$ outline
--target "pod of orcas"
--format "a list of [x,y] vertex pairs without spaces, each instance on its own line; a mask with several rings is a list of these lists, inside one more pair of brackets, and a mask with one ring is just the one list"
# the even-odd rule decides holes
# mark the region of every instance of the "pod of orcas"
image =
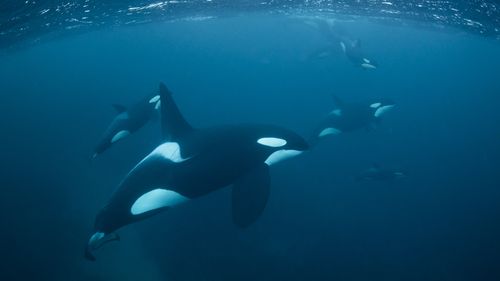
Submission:
[[130,171],[123,180],[107,204],[97,215],[94,226],[94,233],[89,240],[84,255],[91,260],[95,260],[93,252],[105,243],[117,239],[114,231],[128,224],[142,220],[169,208],[227,186],[232,184],[232,217],[235,224],[241,227],[247,227],[259,217],[267,203],[270,187],[270,175],[269,166],[288,158],[296,156],[308,149],[309,145],[301,136],[289,130],[277,126],[248,124],[224,126],[217,126],[210,128],[194,128],[184,119],[172,97],[171,93],[164,84],[160,84],[161,124],[164,141]]
[[[94,149],[92,158],[95,158],[113,146],[117,142],[136,132],[150,121],[159,110],[160,114],[163,142],[135,166],[124,178],[108,202],[99,212],[95,219],[93,232],[85,248],[85,257],[89,260],[95,260],[94,252],[106,243],[121,239],[115,232],[126,225],[142,220],[183,203],[231,185],[232,220],[235,225],[244,228],[256,221],[265,208],[270,192],[270,166],[286,159],[294,157],[314,146],[325,137],[358,130],[375,128],[380,122],[381,116],[394,107],[395,103],[389,99],[384,98],[355,102],[346,102],[333,95],[334,108],[316,127],[311,138],[307,141],[292,131],[277,126],[262,124],[245,124],[204,128],[193,128],[183,117],[166,85],[160,82],[159,93],[147,96],[127,108],[117,104],[113,105],[117,114]],[[366,69],[375,69],[379,66],[374,60],[367,57],[362,50],[360,39],[352,40],[345,36],[340,36],[335,30],[333,21],[314,21],[310,25],[316,28],[330,43],[308,57],[322,58],[331,55],[337,48],[337,42],[345,56],[353,65]],[[392,182],[405,176],[401,171],[384,169],[374,165],[357,177],[358,180]]]
[[[235,225],[244,228],[256,221],[264,210],[270,194],[270,166],[282,161],[299,155],[327,136],[371,127],[380,122],[381,116],[394,107],[395,103],[388,99],[380,99],[358,102],[346,102],[334,96],[335,107],[318,125],[309,142],[291,130],[273,125],[261,124],[245,124],[195,128],[188,123],[177,106],[170,91],[165,84],[160,83],[158,94],[147,97],[128,109],[121,106],[115,106],[119,113],[107,130],[95,151],[99,155],[117,141],[136,131],[150,120],[156,110],[160,111],[162,143],[136,165],[125,177],[107,203],[98,213],[95,219],[93,233],[90,237],[85,248],[85,257],[89,260],[95,260],[94,252],[108,242],[119,240],[119,236],[115,232],[126,225],[142,220],[186,202],[231,185],[232,220]],[[398,171],[372,168],[357,179],[391,181],[403,174]]]

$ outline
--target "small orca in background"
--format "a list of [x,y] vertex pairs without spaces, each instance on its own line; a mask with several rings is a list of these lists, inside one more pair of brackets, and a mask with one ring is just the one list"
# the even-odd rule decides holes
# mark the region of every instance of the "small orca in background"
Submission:
[[94,233],[90,238],[86,247],[85,257],[90,260],[95,260],[93,252],[108,241],[117,240],[114,232],[121,227],[144,219],[182,203],[202,196],[232,184],[232,220],[238,227],[246,227],[255,221],[264,210],[270,193],[270,166],[282,160],[298,155],[309,148],[304,139],[292,131],[272,125],[236,125],[220,126],[204,129],[195,129],[184,119],[166,86],[161,82],[160,89],[162,133],[166,141],[161,144],[133,168],[126,176],[107,204],[96,216],[94,227]]
[[394,107],[395,103],[389,99],[386,98],[374,99],[367,101],[346,103],[336,96],[333,96],[335,107],[320,123],[315,131],[311,142],[315,144],[318,139],[329,135],[336,135],[342,133],[349,132],[364,128],[369,129],[375,127],[380,121],[381,116]]
[[159,94],[153,94],[142,99],[128,108],[124,106],[116,104],[113,105],[118,114],[113,120],[103,135],[101,139],[95,148],[92,158],[94,158],[108,149],[116,142],[135,132],[145,125],[154,115],[155,111],[160,107],[160,98]]
[[385,182],[389,183],[406,177],[406,174],[400,170],[395,169],[381,168],[378,164],[374,163],[371,167],[359,175],[357,176],[357,180],[364,181],[374,181]]
[[361,47],[361,42],[359,39],[353,40],[345,36],[339,34],[335,27],[335,21],[331,20],[318,20],[314,21],[307,21],[306,24],[313,27],[319,32],[328,40],[328,44],[312,53],[307,57],[320,59],[331,55],[338,50],[337,47],[339,43],[343,52],[350,62],[359,67],[366,69],[375,69],[378,67],[378,63],[373,59],[365,55]]
[[369,59],[363,52],[361,48],[361,43],[360,39],[352,40],[345,38],[340,41],[340,45],[345,55],[349,60],[349,61],[355,65],[363,68],[364,69],[375,69],[378,67],[378,63],[372,59]]

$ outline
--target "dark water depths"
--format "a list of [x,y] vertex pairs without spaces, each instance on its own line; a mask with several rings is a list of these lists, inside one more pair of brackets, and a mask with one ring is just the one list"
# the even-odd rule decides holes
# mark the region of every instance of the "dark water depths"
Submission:
[[[449,280],[496,280],[500,279],[499,201],[500,127],[498,70],[500,50],[497,40],[455,28],[376,23],[366,17],[337,17],[336,26],[350,38],[361,38],[364,51],[379,61],[379,68],[372,71],[353,66],[339,50],[326,58],[308,60],[308,55],[329,42],[302,18],[261,12],[221,18],[160,22],[127,26],[120,24],[94,29],[51,40],[59,34],[56,28],[42,41],[28,48],[16,49],[19,37],[8,35],[2,45],[15,49],[0,56],[0,119],[2,167],[0,180],[1,280]],[[398,107],[386,116],[377,130],[354,132],[327,139],[308,153],[272,167],[272,187],[270,200],[262,217],[251,227],[242,231],[231,224],[228,188],[119,231],[123,241],[103,248],[96,263],[85,262],[82,255],[96,212],[102,207],[125,174],[160,142],[159,122],[153,122],[92,162],[87,161],[97,140],[115,114],[110,104],[131,103],[156,89],[159,81],[164,81],[175,92],[175,98],[188,120],[197,127],[242,122],[279,124],[308,137],[316,123],[332,109],[331,93],[350,101],[382,96],[394,99]],[[355,177],[374,162],[404,170],[409,176],[393,184],[355,181]],[[489,20],[488,34],[495,37],[496,18]],[[2,3],[16,10],[24,8],[12,0]],[[36,8],[53,3],[38,1]],[[38,37],[34,35],[20,34],[22,39]]]

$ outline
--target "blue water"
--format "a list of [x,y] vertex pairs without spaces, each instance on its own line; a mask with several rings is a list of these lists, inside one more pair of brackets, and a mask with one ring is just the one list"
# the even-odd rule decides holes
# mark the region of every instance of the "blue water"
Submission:
[[[8,41],[0,53],[0,121],[1,140],[0,213],[1,280],[441,280],[500,280],[500,204],[500,153],[499,42],[494,37],[452,25],[422,25],[410,20],[383,20],[372,15],[351,16],[335,15],[336,27],[351,38],[361,38],[364,51],[379,62],[377,70],[365,70],[351,64],[339,48],[329,57],[309,60],[308,55],[328,43],[328,39],[305,22],[311,18],[324,18],[323,14],[270,13],[248,9],[218,17],[200,17],[201,5],[188,21],[189,8],[178,21],[159,16],[147,24],[106,24],[69,33],[55,30]],[[196,127],[246,122],[278,124],[308,137],[317,123],[333,108],[332,93],[348,101],[390,96],[398,105],[375,130],[362,130],[325,139],[306,154],[272,167],[272,195],[262,216],[253,226],[242,230],[231,224],[230,189],[225,189],[120,230],[121,242],[105,245],[94,263],[83,260],[83,247],[92,228],[94,218],[126,173],[161,141],[158,119],[152,122],[93,161],[88,160],[97,141],[115,115],[111,103],[129,104],[155,91],[160,80],[168,85],[185,117]],[[408,177],[394,183],[355,181],[355,177],[374,162],[404,170]],[[210,15],[217,14],[218,8],[211,6]]]

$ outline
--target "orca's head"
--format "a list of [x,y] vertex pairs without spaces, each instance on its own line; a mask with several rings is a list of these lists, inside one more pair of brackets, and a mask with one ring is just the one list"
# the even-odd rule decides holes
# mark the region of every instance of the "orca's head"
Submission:
[[390,99],[385,98],[381,98],[373,101],[369,104],[369,106],[373,111],[374,117],[378,118],[385,114],[387,112],[394,108],[396,106],[395,102]]
[[287,130],[280,129],[267,132],[260,133],[256,140],[256,145],[260,148],[264,150],[267,157],[264,162],[269,166],[279,162],[286,159],[296,156],[307,150],[309,147],[308,143],[300,136],[297,134]]
[[375,60],[363,57],[361,60],[360,65],[362,68],[367,69],[376,69],[378,68],[378,64]]
[[108,205],[100,211],[96,217],[94,225],[94,232],[89,239],[87,244],[85,248],[85,258],[94,262],[95,258],[93,253],[100,248],[105,244],[109,242],[115,241],[119,241],[120,237],[113,232],[127,223],[116,219],[121,217],[116,215],[116,209]]
[[175,142],[165,142],[155,149],[132,169],[120,184],[112,197],[106,206],[100,210],[95,219],[94,226],[94,232],[88,241],[85,251],[85,257],[89,260],[95,260],[93,253],[107,243],[113,241],[119,240],[119,238],[114,232],[127,225],[144,219],[182,203],[190,199],[172,190],[162,184],[170,178],[171,167],[177,164],[188,160],[189,158],[182,157],[179,144]]

